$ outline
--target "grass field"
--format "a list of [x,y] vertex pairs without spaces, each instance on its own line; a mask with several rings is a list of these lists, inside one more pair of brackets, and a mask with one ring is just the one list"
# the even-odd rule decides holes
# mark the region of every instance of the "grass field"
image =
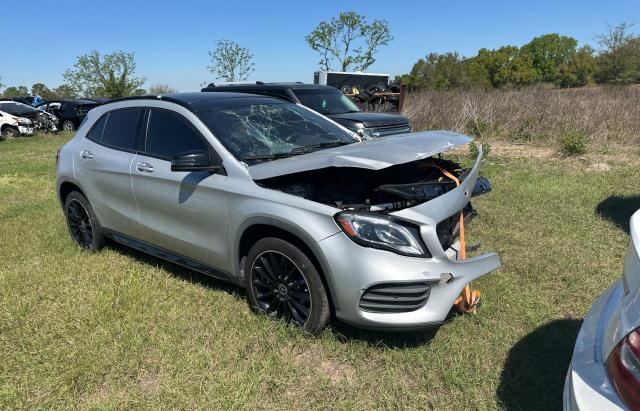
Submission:
[[390,334],[360,331],[338,323],[316,338],[249,312],[242,290],[113,244],[97,255],[82,251],[70,241],[54,191],[54,153],[69,135],[0,141],[0,409],[41,408],[135,408],[356,409],[379,408],[434,409],[560,409],[562,386],[580,321],[596,297],[611,282],[620,277],[631,211],[640,207],[640,167],[616,156],[568,160],[545,156],[525,158],[501,157],[498,151],[485,161],[483,173],[492,180],[494,191],[474,201],[480,215],[469,227],[471,241],[482,240],[482,251],[498,251],[504,267],[474,283],[483,294],[483,306],[476,316],[453,316],[439,329],[420,333]]

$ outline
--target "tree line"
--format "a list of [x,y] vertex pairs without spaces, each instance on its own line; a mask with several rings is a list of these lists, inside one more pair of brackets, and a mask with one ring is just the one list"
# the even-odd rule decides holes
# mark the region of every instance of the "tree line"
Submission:
[[[468,89],[519,88],[538,83],[549,83],[559,87],[578,87],[593,84],[627,84],[640,83],[640,36],[632,32],[632,25],[624,23],[610,28],[605,34],[597,36],[599,50],[587,45],[578,48],[576,38],[552,33],[536,37],[522,47],[506,46],[491,50],[483,48],[473,57],[463,57],[456,52],[430,53],[416,62],[410,73],[395,77],[396,81],[404,84],[412,90],[428,89],[433,90]],[[100,97],[113,98],[134,95],[171,93],[177,91],[165,84],[152,85],[147,91],[142,87],[147,78],[136,75],[135,53],[118,51],[107,54],[94,50],[78,57],[75,65],[64,73],[64,83],[53,90],[41,83],[36,83],[29,89],[25,86],[7,87],[2,94],[5,99],[38,94],[44,99],[86,97]],[[365,70],[376,61],[375,56],[380,47],[387,46],[393,39],[388,22],[381,20],[370,20],[354,12],[342,12],[336,17],[319,23],[304,39],[308,46],[321,56],[319,67],[324,70]],[[244,81],[255,71],[252,51],[231,40],[219,39],[209,54],[211,65],[207,67],[217,78],[227,82]],[[0,91],[4,88],[0,77]]]
[[[29,89],[25,86],[8,86],[0,96],[7,98],[12,98],[30,95],[38,95],[45,99],[87,97],[98,97],[113,98],[134,95],[174,93],[176,90],[164,84],[152,85],[147,91],[141,87],[147,79],[136,74],[136,65],[134,53],[119,51],[103,55],[96,49],[89,53],[78,57],[75,65],[64,73],[64,83],[59,87],[50,89],[42,83],[36,83]],[[343,12],[328,21],[323,21],[309,34],[305,38],[305,42],[323,57],[319,63],[321,69],[330,70],[336,65],[345,72],[349,69],[364,70],[375,62],[375,54],[380,47],[388,45],[392,39],[388,23],[383,20],[368,21],[365,17],[354,12]],[[209,54],[211,65],[207,67],[217,78],[227,82],[245,81],[254,70],[253,55],[250,50],[229,39],[221,39],[216,41],[214,49]],[[0,80],[0,92],[6,86]]]
[[479,50],[476,56],[465,58],[455,52],[441,53],[431,53],[415,62],[410,73],[395,78],[411,89],[416,90],[484,89],[507,88],[518,88],[539,83],[549,83],[561,88],[578,87],[596,84],[616,84],[620,85],[640,83],[640,37],[632,32],[632,24],[624,23],[608,28],[607,32],[596,37],[599,47],[598,51],[588,44],[577,48],[577,39],[553,33],[536,37],[522,47],[506,46],[491,50],[484,48]]

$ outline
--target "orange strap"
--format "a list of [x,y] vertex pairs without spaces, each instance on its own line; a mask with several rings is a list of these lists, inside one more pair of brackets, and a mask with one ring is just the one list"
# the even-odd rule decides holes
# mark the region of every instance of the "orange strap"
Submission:
[[[459,311],[466,312],[474,312],[480,297],[480,292],[476,290],[471,291],[470,284],[464,286],[463,296],[457,298],[454,304]],[[459,220],[459,236],[460,240],[459,251],[459,256],[461,260],[466,258],[465,232],[464,225],[464,211],[460,209]],[[448,171],[437,165],[427,165],[436,168],[441,171],[443,175],[449,178],[455,182],[457,188],[460,186],[460,182],[458,178]]]

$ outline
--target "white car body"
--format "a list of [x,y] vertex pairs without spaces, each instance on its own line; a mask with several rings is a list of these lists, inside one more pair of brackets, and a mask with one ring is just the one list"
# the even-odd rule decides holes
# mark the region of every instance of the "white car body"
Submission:
[[625,259],[623,278],[613,283],[596,301],[585,318],[579,333],[565,383],[563,400],[565,410],[625,410],[630,408],[621,398],[607,370],[607,360],[619,343],[640,326],[640,210],[631,217],[630,230],[630,240]]
[[[6,127],[10,127],[17,128],[21,135],[34,135],[34,126],[32,121],[26,118],[18,117],[2,111],[0,111],[0,130],[4,132]],[[1,133],[4,135],[5,133]]]

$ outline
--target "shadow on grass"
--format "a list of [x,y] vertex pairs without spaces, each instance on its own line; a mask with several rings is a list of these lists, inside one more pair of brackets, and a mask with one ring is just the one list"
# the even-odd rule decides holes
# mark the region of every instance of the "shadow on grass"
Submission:
[[629,225],[631,215],[640,208],[640,196],[627,196],[629,197],[613,195],[607,198],[598,204],[596,208],[596,213],[602,218],[612,222],[618,226],[622,230],[629,235]]
[[506,410],[540,410],[561,409],[564,380],[570,363],[575,342],[582,321],[577,320],[565,319],[552,321],[538,328],[525,336],[514,345],[509,352],[502,371],[497,394]]
[[179,265],[140,251],[135,249],[118,243],[114,241],[108,241],[107,246],[126,256],[132,257],[144,263],[162,268],[176,277],[191,283],[213,288],[223,291],[237,298],[242,299],[246,298],[245,290],[233,284],[220,280],[208,275],[183,267]]
[[[439,327],[417,332],[395,332],[374,331],[359,329],[336,320],[328,331],[333,333],[338,340],[346,342],[352,340],[360,341],[372,347],[389,348],[406,348],[417,347],[428,343],[433,339]],[[239,299],[246,299],[246,293],[243,288],[184,267],[118,243],[110,240],[106,245],[121,254],[137,259],[141,262],[162,268],[176,277],[192,283],[221,290]]]
[[421,331],[382,331],[360,329],[337,320],[332,326],[332,332],[338,340],[343,342],[358,341],[370,347],[383,349],[388,348],[413,348],[422,346],[430,343],[437,333],[439,326]]

